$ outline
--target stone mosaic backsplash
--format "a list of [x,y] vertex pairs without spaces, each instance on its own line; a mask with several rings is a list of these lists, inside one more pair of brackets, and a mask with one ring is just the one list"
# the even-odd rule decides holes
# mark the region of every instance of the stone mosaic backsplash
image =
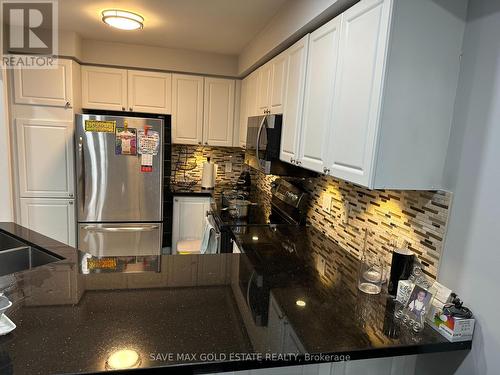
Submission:
[[[185,181],[193,181],[199,184],[201,183],[203,164],[209,156],[212,162],[218,165],[216,184],[235,183],[243,170],[244,164],[244,152],[239,148],[217,147],[189,145],[172,145],[172,166],[171,179],[172,183]],[[232,167],[230,171],[226,170],[226,163],[230,162]],[[185,167],[186,163],[188,169]]]
[[[374,243],[369,243],[371,249],[378,251],[388,265],[390,265],[394,239],[399,246],[406,240],[409,244],[409,248],[416,254],[423,266],[424,272],[430,277],[436,280],[443,247],[452,195],[451,193],[440,191],[409,191],[371,190],[327,176],[308,179],[303,185],[310,195],[310,202],[308,210],[308,223],[324,233],[343,248],[360,259],[364,245],[365,227],[375,232],[371,238]],[[253,177],[258,188],[269,195],[272,181],[278,177],[254,173]],[[322,210],[323,197],[329,193],[332,197],[331,213]],[[349,213],[347,222],[343,219],[345,202],[348,203]]]

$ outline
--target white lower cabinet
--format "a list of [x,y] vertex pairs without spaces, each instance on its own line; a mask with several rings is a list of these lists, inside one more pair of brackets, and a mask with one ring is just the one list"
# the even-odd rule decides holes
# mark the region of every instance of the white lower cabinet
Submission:
[[267,342],[268,346],[267,350],[272,353],[305,353],[306,351],[300,340],[294,331],[292,326],[285,315],[281,310],[271,293],[269,304],[268,323],[267,327],[268,333]]
[[172,253],[177,254],[177,242],[183,240],[201,240],[205,226],[206,214],[210,209],[211,197],[196,197],[188,196],[184,197],[180,196],[174,198],[173,213],[172,238]]
[[75,235],[76,227],[74,201],[66,199],[36,198],[21,198],[20,203],[21,225],[46,236],[71,246],[75,246]]
[[219,375],[225,374],[242,375],[364,375],[368,374],[373,375],[415,375],[416,356],[403,356],[397,357],[370,359],[331,363],[314,364],[308,365],[258,369],[223,373],[219,373]]

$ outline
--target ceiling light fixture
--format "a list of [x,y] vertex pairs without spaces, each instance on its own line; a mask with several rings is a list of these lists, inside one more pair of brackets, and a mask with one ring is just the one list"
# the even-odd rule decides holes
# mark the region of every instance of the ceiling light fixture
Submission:
[[138,14],[132,12],[121,10],[113,9],[110,9],[102,11],[102,21],[107,24],[113,27],[123,30],[134,30],[143,28],[144,18]]

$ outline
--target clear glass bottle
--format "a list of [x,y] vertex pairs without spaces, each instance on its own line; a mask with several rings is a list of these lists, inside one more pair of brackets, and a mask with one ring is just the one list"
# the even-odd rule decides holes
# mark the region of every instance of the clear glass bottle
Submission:
[[362,256],[359,268],[358,279],[358,289],[367,294],[380,294],[384,280],[384,261],[382,256],[373,246],[374,242],[373,240],[375,233],[371,230],[365,228],[365,236]]

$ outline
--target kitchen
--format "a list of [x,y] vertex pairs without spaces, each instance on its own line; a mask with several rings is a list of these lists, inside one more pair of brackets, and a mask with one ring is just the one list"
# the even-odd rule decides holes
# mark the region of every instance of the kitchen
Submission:
[[[486,291],[492,272],[467,274],[481,257],[481,267],[488,271],[490,254],[454,256],[468,251],[463,219],[468,211],[462,185],[464,145],[470,143],[467,90],[473,83],[476,25],[500,10],[466,1],[353,0],[312,2],[285,0],[251,2],[219,0],[212,6],[196,1],[138,1],[125,4],[67,1],[56,3],[57,65],[33,68],[2,66],[2,180],[2,222],[0,226],[0,304],[1,314],[0,367],[4,373],[90,373],[131,368],[192,373],[360,373],[491,373],[495,357],[476,363],[477,350],[494,337],[493,317],[469,285]],[[27,51],[11,47],[3,52],[22,61]]]

